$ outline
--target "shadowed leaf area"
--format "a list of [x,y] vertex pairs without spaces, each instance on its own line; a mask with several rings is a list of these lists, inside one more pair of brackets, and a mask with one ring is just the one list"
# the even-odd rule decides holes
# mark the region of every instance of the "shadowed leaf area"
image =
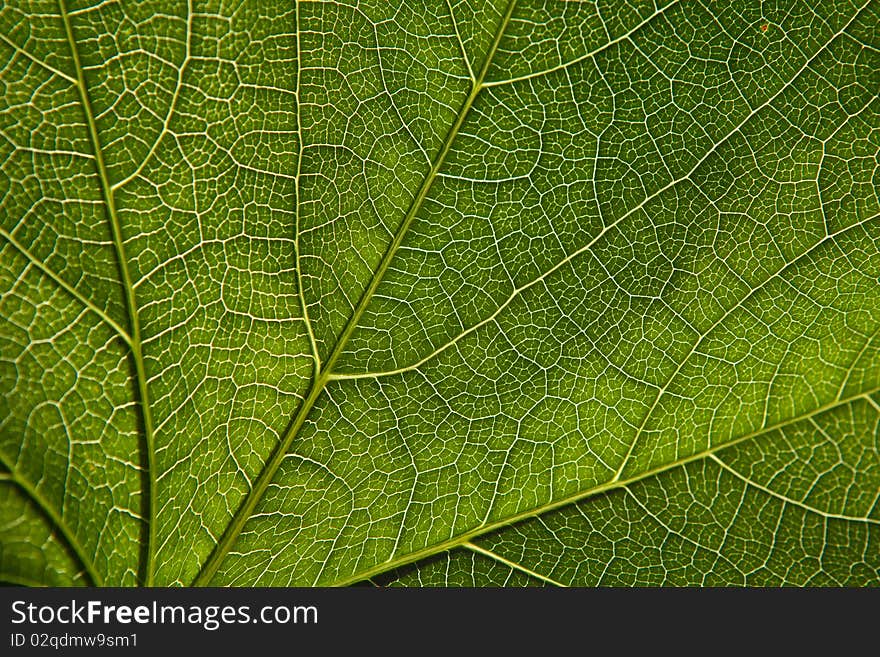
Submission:
[[880,568],[880,2],[499,1],[235,3],[8,0],[0,12],[0,581],[29,585],[453,585],[879,585]]

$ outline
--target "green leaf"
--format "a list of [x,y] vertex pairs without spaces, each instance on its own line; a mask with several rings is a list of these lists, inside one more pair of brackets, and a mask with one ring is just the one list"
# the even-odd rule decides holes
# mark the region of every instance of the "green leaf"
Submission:
[[733,585],[861,586],[878,584],[877,542],[880,538],[880,452],[877,441],[880,408],[874,396],[846,403],[709,454],[697,456],[656,476],[640,479],[619,488],[475,540],[416,569],[407,567],[375,579],[382,585],[461,586],[509,584],[570,586]]
[[880,2],[780,3],[458,1],[261,4],[12,1],[0,6],[0,515],[0,580],[24,584],[331,585],[370,580],[382,584],[880,584],[880,191]]

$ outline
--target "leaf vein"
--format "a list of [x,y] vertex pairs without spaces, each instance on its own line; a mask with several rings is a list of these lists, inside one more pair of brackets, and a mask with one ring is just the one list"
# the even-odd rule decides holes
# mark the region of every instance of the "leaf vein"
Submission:
[[77,76],[77,87],[91,142],[95,153],[95,160],[102,194],[105,202],[121,277],[124,298],[130,324],[131,349],[146,444],[146,476],[148,480],[146,496],[148,507],[147,543],[142,567],[144,583],[148,586],[153,584],[156,524],[156,477],[153,422],[144,363],[140,325],[134,287],[128,265],[121,225],[117,212],[113,190],[104,158],[94,112],[92,107],[75,37],[65,0],[58,0],[58,6]]

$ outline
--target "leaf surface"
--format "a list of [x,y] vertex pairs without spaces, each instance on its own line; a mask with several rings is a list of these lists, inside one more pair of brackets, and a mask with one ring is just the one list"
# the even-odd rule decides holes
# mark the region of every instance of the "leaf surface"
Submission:
[[8,2],[0,9],[2,84],[0,160],[0,580],[22,583],[325,585],[372,581],[399,584],[876,584],[880,580],[878,406],[880,383],[880,97],[880,6],[875,2],[734,3],[368,2],[301,2],[283,9],[252,3],[77,3]]

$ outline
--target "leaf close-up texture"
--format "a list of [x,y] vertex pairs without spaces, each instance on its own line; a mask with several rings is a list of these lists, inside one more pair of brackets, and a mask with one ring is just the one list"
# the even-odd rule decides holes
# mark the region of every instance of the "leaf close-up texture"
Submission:
[[0,582],[29,585],[413,586],[652,585],[880,585],[880,1],[708,1],[683,0],[340,2],[1,0],[0,22]]

